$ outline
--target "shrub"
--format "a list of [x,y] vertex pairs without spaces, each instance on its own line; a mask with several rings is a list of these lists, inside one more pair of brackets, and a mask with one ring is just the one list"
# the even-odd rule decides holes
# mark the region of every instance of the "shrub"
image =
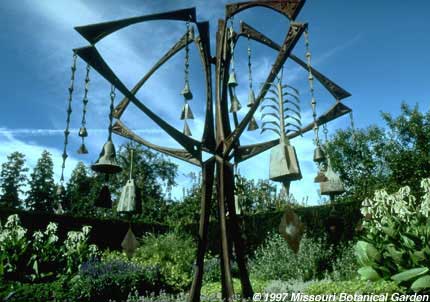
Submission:
[[404,289],[398,286],[395,282],[391,281],[385,281],[381,280],[376,282],[367,281],[363,280],[356,280],[352,281],[327,281],[319,282],[309,285],[306,290],[306,293],[315,295],[320,294],[338,294],[342,293],[353,294],[383,294],[404,293]]
[[74,299],[70,293],[67,289],[67,286],[63,280],[57,280],[53,282],[44,283],[26,284],[17,284],[9,285],[7,289],[3,289],[3,292],[0,293],[0,298],[2,298],[2,301],[13,302],[49,302],[53,301],[72,302],[79,301]]
[[264,290],[265,293],[293,293],[291,292],[300,293],[304,293],[307,288],[312,284],[313,284],[318,281],[307,281],[305,282],[301,280],[295,280],[283,281],[277,280],[268,281],[265,287]]
[[332,255],[332,247],[326,244],[323,239],[313,239],[309,238],[305,235],[301,241],[299,253],[295,255],[288,246],[287,242],[279,234],[274,234],[269,236],[264,245],[258,248],[249,264],[251,273],[255,278],[263,280],[284,280],[297,279],[307,281],[316,278],[322,278],[324,273],[328,268]]
[[368,280],[391,279],[410,288],[414,291],[430,290],[430,265],[429,261],[430,253],[430,217],[430,179],[425,179],[420,183],[424,193],[420,200],[411,195],[409,186],[404,187],[394,194],[389,194],[384,190],[376,191],[373,199],[368,199],[363,202],[361,211],[366,219],[363,223],[363,227],[366,232],[366,236],[356,244],[356,255],[360,266],[359,273],[363,279]]
[[71,291],[72,296],[76,297],[79,301],[88,302],[108,301],[109,299],[121,301],[126,300],[130,292],[136,291],[141,295],[153,292],[158,293],[163,288],[162,281],[158,268],[154,267],[144,267],[131,263],[118,260],[104,262],[96,261],[91,261],[83,264],[80,269],[79,274],[74,277],[71,282]]
[[339,245],[336,249],[337,250],[336,254],[339,255],[337,258],[333,259],[332,264],[331,271],[326,274],[326,278],[335,281],[346,281],[350,280],[357,279],[358,275],[357,271],[358,269],[358,265],[354,251],[354,247],[355,243],[351,242]]

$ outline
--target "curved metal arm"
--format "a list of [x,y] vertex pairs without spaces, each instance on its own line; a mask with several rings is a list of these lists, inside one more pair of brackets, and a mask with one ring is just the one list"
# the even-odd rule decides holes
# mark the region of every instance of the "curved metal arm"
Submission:
[[163,13],[147,15],[136,17],[101,23],[75,27],[76,32],[77,31],[87,40],[93,45],[102,39],[111,34],[119,30],[131,25],[147,21],[158,20],[172,20],[185,21],[196,22],[196,12],[195,8],[187,8]]
[[[333,95],[336,100],[341,100],[350,96],[351,94],[338,85],[315,69],[311,68],[313,76]],[[281,46],[263,34],[242,21],[240,31],[241,29],[240,35],[248,37],[269,47],[275,50],[280,50]],[[290,58],[306,70],[308,70],[307,64],[299,58],[293,54],[290,54]]]
[[303,6],[306,0],[283,0],[285,1],[275,0],[269,1],[265,1],[250,1],[238,3],[230,4],[226,6],[226,17],[229,18],[233,17],[236,14],[244,10],[257,6],[266,7],[276,11],[282,14],[287,17],[291,20],[295,20],[295,19]]
[[108,81],[113,85],[125,96],[129,99],[143,112],[170,136],[174,139],[196,158],[201,159],[201,143],[185,135],[170,125],[153,112],[136,98],[126,87],[113,72],[100,55],[94,45],[73,50],[80,56],[80,57],[96,70]]
[[185,161],[198,166],[201,166],[202,164],[201,160],[192,156],[193,155],[183,149],[177,149],[164,147],[150,143],[151,142],[147,141],[139,136],[123,124],[121,121],[117,120],[113,126],[112,131],[117,134],[124,137],[146,146],[162,153],[166,154]]

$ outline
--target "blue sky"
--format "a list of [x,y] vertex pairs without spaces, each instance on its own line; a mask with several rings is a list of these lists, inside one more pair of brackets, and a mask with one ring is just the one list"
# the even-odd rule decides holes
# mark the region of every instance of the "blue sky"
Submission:
[[[210,20],[213,39],[218,17],[223,18],[225,1],[165,1],[37,0],[2,0],[0,6],[1,23],[0,42],[1,65],[0,80],[2,104],[0,114],[0,163],[12,152],[18,150],[26,154],[29,167],[33,166],[43,149],[48,149],[54,156],[56,177],[59,178],[67,96],[72,49],[88,44],[72,27],[76,26],[195,6],[199,20]],[[354,109],[356,127],[365,127],[371,124],[380,124],[380,110],[398,115],[401,101],[411,104],[419,103],[422,110],[429,111],[430,97],[428,69],[430,65],[430,27],[429,23],[430,1],[420,0],[411,2],[382,0],[376,1],[308,0],[296,21],[309,23],[313,66],[353,94],[344,103]],[[185,31],[184,24],[177,22],[151,22],[125,29],[108,37],[97,45],[102,56],[130,89],[152,65]],[[183,53],[179,53],[151,79],[138,95],[149,107],[181,130],[182,124],[179,118],[182,101],[180,94],[183,84]],[[109,86],[100,76],[92,71],[89,95],[88,124],[90,135],[87,141],[90,154],[83,156],[75,154],[80,142],[76,132],[72,132],[66,171],[67,176],[80,159],[88,163],[95,161],[106,138]],[[298,200],[309,197],[308,205],[318,202],[318,187],[312,180],[316,171],[312,159],[312,135],[294,139],[304,178],[293,184],[291,190]],[[277,42],[281,42],[289,24],[283,17],[267,9],[256,8],[235,17],[235,27],[242,19]],[[190,104],[197,119],[189,123],[195,138],[199,138],[202,134],[204,95],[201,78],[203,74],[196,51],[191,49],[191,87],[195,97]],[[174,142],[164,135],[154,124],[132,107],[124,116],[124,121],[146,139],[161,145],[174,146]],[[286,80],[301,91],[303,123],[307,124],[311,119],[306,72],[290,62],[285,65]],[[252,43],[255,86],[264,80],[276,54],[266,47]],[[256,179],[268,178],[269,152],[238,166],[244,176]],[[247,95],[246,43],[242,42],[238,44],[236,64],[239,79],[238,97],[245,104]],[[71,128],[79,128],[85,64],[79,60]],[[173,193],[178,197],[191,180],[184,175],[199,169],[175,160],[179,165],[178,186]],[[324,112],[334,101],[321,85],[316,85],[317,111]],[[241,143],[261,142],[274,137],[256,132],[247,133]],[[331,124],[328,131],[348,127],[350,121],[345,117]],[[304,59],[303,38],[293,52]],[[122,138],[114,137],[115,144],[123,142]]]

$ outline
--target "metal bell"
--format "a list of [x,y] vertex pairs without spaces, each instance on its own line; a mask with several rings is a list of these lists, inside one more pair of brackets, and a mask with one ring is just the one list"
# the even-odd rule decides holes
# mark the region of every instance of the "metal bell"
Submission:
[[253,89],[252,88],[249,90],[248,101],[247,106],[250,107],[252,107],[254,105],[255,101],[255,94]]
[[91,169],[96,172],[110,174],[114,174],[119,172],[123,170],[122,169],[117,163],[116,158],[116,153],[114,145],[110,139],[104,144],[102,152],[100,154],[99,158],[96,163],[91,166]]
[[88,154],[88,151],[84,143],[82,143],[80,147],[77,151],[78,154]]
[[128,258],[131,258],[138,247],[138,242],[130,226],[121,244],[121,246],[123,249]]
[[281,222],[279,226],[279,230],[280,234],[284,237],[288,244],[291,249],[296,253],[299,252],[300,242],[304,233],[304,226],[295,212],[291,208],[287,208],[284,213],[282,217]]
[[79,130],[78,136],[79,135],[81,137],[87,137],[88,135],[88,133],[86,127],[81,127]]
[[111,194],[109,189],[107,185],[103,185],[103,186],[95,202],[95,206],[98,207],[109,209],[112,208],[112,203]]
[[183,107],[180,119],[182,120],[187,119],[194,119],[194,116],[191,110],[191,108],[187,102]]
[[239,86],[238,85],[238,83],[236,77],[235,71],[232,71],[229,75],[228,86],[233,87]]
[[254,117],[252,117],[247,129],[247,131],[253,131],[258,129],[259,127]]
[[313,161],[317,163],[321,163],[322,162],[326,159],[325,154],[323,150],[319,144],[315,149],[314,152]]
[[336,195],[340,194],[346,191],[345,190],[343,183],[340,178],[340,177],[332,168],[330,163],[328,163],[327,172],[326,170],[325,175],[327,179],[328,180],[320,183],[320,187],[321,195],[328,195],[332,197]]
[[327,181],[328,179],[323,171],[319,170],[317,175],[314,179],[314,182],[317,183],[321,183]]
[[237,95],[233,95],[231,102],[230,112],[238,112],[242,107],[237,97],[235,96]]
[[192,136],[191,130],[190,129],[186,120],[185,119],[184,124],[183,133],[188,136]]
[[193,95],[190,89],[189,83],[190,82],[186,81],[185,85],[181,93],[181,95],[183,95],[186,101],[187,100],[191,100],[193,97]]
[[129,179],[124,187],[123,187],[119,202],[117,208],[117,212],[120,213],[135,213],[136,211],[136,189],[135,184],[133,179]]
[[276,146],[272,148],[270,155],[270,171],[269,176],[270,180],[285,183],[283,182],[298,180],[302,178],[302,176],[300,168],[295,149],[294,147],[287,143],[282,142]]

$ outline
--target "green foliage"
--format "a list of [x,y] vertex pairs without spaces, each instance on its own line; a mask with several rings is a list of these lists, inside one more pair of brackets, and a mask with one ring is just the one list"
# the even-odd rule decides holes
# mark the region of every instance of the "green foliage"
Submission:
[[308,294],[314,295],[323,294],[339,294],[343,293],[350,294],[386,294],[401,293],[405,293],[404,289],[398,286],[395,282],[391,281],[386,281],[382,280],[375,282],[360,280],[356,280],[352,281],[323,281],[319,282],[309,285],[305,291]]
[[48,151],[44,150],[41,156],[38,160],[36,165],[33,170],[30,177],[29,186],[28,196],[26,200],[26,208],[37,211],[53,212],[55,205],[55,188],[53,167],[53,163],[51,155]]
[[346,242],[348,243],[343,243],[336,247],[335,255],[337,255],[334,260],[333,258],[331,271],[327,273],[326,278],[327,278],[333,281],[342,281],[353,280],[357,279],[358,275],[357,276],[358,265],[354,251],[354,242]]
[[19,208],[21,206],[21,202],[18,195],[25,193],[22,188],[27,180],[26,172],[29,170],[25,166],[25,155],[19,152],[14,152],[7,156],[7,162],[3,163],[1,167],[0,178],[0,187],[1,193],[0,200],[0,204],[9,207]]
[[324,273],[328,268],[327,264],[329,263],[333,252],[332,247],[326,244],[323,239],[313,239],[309,238],[305,235],[300,244],[300,250],[296,255],[289,247],[285,239],[278,234],[274,234],[269,236],[264,245],[257,249],[253,258],[250,262],[250,266],[251,274],[258,279],[265,280],[281,280],[300,279],[306,281],[317,278],[322,278]]
[[363,200],[372,196],[375,190],[384,188],[390,192],[394,192],[403,186],[408,185],[415,194],[420,192],[419,183],[422,178],[430,176],[430,111],[423,113],[419,111],[418,104],[412,110],[407,104],[401,104],[401,115],[395,118],[387,113],[382,113],[382,117],[386,125],[386,130],[380,127],[372,126],[365,129],[349,130],[338,130],[326,147],[334,169],[339,172],[347,191],[341,200]]
[[26,284],[14,284],[5,289],[0,292],[0,298],[4,299],[8,297],[7,302],[40,302],[48,302],[60,301],[65,302],[72,302],[78,301],[72,296],[68,290],[67,285],[64,280],[60,279],[53,282],[44,283]]
[[[193,269],[193,265],[195,260],[195,244],[191,238],[177,233],[173,232],[160,235],[149,234],[143,238],[140,245],[131,259],[130,262],[144,266],[158,266],[163,279],[168,287],[176,291],[180,291],[186,289],[191,285]],[[103,259],[107,260],[112,259],[119,259],[126,260],[126,255],[114,252],[104,253]]]
[[88,244],[88,239],[90,227],[84,226],[81,232],[72,231],[67,233],[67,239],[62,243],[57,236],[57,225],[53,223],[49,224],[44,232],[38,231],[34,232],[32,240],[28,239],[27,230],[21,226],[18,215],[10,215],[4,227],[0,228],[0,277],[9,280],[41,282],[54,279],[60,274],[72,274],[77,272],[79,265],[89,259],[97,256],[97,248],[93,245]]
[[363,202],[362,213],[366,219],[363,224],[366,236],[356,244],[356,256],[361,267],[358,271],[362,278],[368,280],[391,279],[414,290],[430,289],[429,277],[430,237],[430,179],[425,179],[420,182],[424,194],[420,199],[412,196],[410,187],[403,187],[397,193],[389,194],[384,190],[376,191],[373,199],[368,199]]
[[141,295],[146,294],[151,292],[156,293],[163,289],[162,280],[157,267],[137,265],[126,261],[115,260],[101,262],[97,261],[90,261],[83,264],[80,269],[79,274],[74,277],[71,281],[71,287],[70,291],[72,296],[76,297],[77,301],[88,302],[93,302],[113,300],[122,301],[126,300],[130,292],[135,291]]
[[282,293],[280,294],[287,293],[296,293],[301,292],[299,293],[304,293],[307,288],[312,284],[316,283],[318,281],[312,281],[314,280],[303,282],[305,281],[299,280],[293,280],[283,281],[277,280],[273,280],[269,282],[267,282],[267,283],[263,291],[263,292],[268,293]]
[[88,169],[83,162],[78,162],[72,173],[67,185],[66,193],[66,197],[67,203],[64,205],[64,209],[76,214],[85,214],[92,213],[94,209],[94,202],[97,193],[100,188],[95,185],[96,181],[91,175]]

